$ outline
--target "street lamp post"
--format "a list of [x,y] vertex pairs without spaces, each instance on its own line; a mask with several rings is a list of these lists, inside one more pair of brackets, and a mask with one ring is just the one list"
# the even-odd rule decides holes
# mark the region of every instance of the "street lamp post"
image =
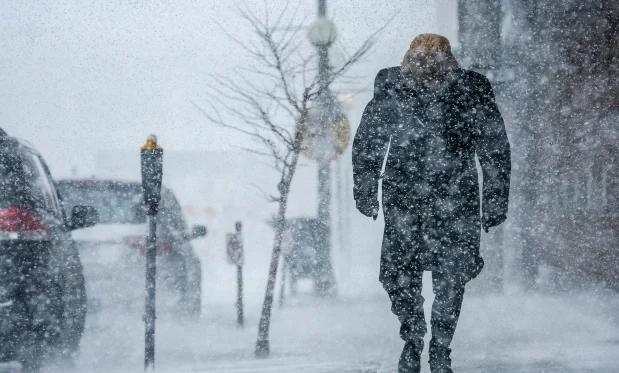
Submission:
[[[317,99],[317,104],[320,110],[318,123],[321,127],[320,132],[322,137],[326,139],[329,134],[331,124],[335,118],[331,118],[335,104],[333,97],[329,89],[330,77],[330,72],[328,56],[328,50],[336,38],[337,34],[335,24],[326,18],[326,0],[318,0],[318,18],[310,27],[308,37],[311,43],[317,48],[318,56],[318,80],[320,93]],[[331,198],[331,156],[326,153],[317,159],[318,167],[318,220],[321,224],[323,230],[323,238],[322,247],[319,248],[320,254],[324,256],[322,263],[330,268],[321,268],[320,279],[317,284],[317,290],[321,293],[327,293],[331,291],[334,285],[333,276],[330,266],[331,231],[331,216],[330,212]]]

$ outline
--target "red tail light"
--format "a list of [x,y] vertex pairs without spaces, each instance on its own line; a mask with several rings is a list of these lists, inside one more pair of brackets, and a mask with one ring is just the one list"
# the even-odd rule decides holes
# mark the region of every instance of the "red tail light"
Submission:
[[45,228],[31,210],[12,207],[14,208],[0,209],[0,232],[41,232],[45,231]]

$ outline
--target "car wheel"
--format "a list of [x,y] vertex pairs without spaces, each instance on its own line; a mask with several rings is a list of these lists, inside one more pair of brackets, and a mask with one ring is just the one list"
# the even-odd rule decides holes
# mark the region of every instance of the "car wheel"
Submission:
[[79,346],[84,329],[87,310],[87,300],[84,275],[83,270],[79,256],[73,255],[67,259],[66,267],[66,271],[62,277],[62,297],[63,309],[61,323],[61,342],[58,347],[59,357],[65,362],[71,363],[79,350]]
[[57,282],[48,277],[33,273],[31,277],[33,281],[27,284],[19,298],[23,299],[23,311],[20,329],[21,340],[17,355],[17,359],[25,372],[38,372],[44,362],[54,354],[54,349],[60,342],[60,327],[62,315],[62,308],[61,289]]

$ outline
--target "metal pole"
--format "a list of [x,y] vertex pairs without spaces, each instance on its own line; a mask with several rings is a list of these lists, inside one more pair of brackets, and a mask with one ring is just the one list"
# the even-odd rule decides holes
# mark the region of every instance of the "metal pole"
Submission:
[[343,185],[344,172],[343,169],[342,159],[336,160],[336,174],[335,178],[336,186],[336,195],[335,199],[337,207],[336,206],[337,216],[336,221],[337,227],[337,231],[338,249],[340,252],[344,250],[344,213],[345,207]]
[[[331,198],[331,166],[329,157],[318,160],[318,220],[324,228],[324,240],[321,254],[324,255],[323,266],[326,264],[329,268],[321,268],[319,288],[319,292],[328,292],[333,285],[331,269],[330,263],[326,263],[330,261],[331,241],[331,216],[330,212]],[[329,93],[329,71],[328,50],[329,46],[325,44],[317,45],[319,59],[318,64],[318,77],[321,93],[319,99],[319,104],[324,111],[321,116],[323,137],[327,135],[328,128],[330,117],[326,114],[331,112],[332,106],[331,97]],[[326,17],[326,0],[318,0],[318,17]]]
[[237,311],[237,323],[241,328],[244,324],[244,318],[243,295],[243,275],[242,273],[243,269],[243,265],[237,265],[237,301],[236,305]]
[[[330,229],[330,199],[331,195],[330,180],[330,160],[327,158],[323,158],[318,161],[318,218],[321,223],[325,224],[328,233]],[[329,71],[328,58],[328,48],[325,44],[318,47],[319,59],[319,80],[321,92],[320,103],[321,109],[328,112],[330,103],[330,99],[328,91],[328,75]],[[326,134],[328,117],[324,112],[321,116],[324,136]]]
[[[321,159],[318,163],[318,218],[321,223],[325,224],[327,231],[327,237],[329,237],[330,215],[330,163],[329,159]],[[322,110],[328,110],[329,101],[328,90],[328,71],[329,67],[328,56],[328,46],[323,44],[318,46],[319,62],[319,81],[321,92],[320,102]],[[326,17],[326,0],[318,0],[318,17]],[[326,135],[326,115],[322,114],[321,117],[323,120],[322,126]],[[327,238],[327,245],[329,240]]]
[[244,248],[242,238],[242,222],[238,221],[235,224],[235,231],[237,255],[236,265],[237,269],[237,300],[236,304],[237,318],[237,325],[241,328],[244,324],[244,316],[243,293],[243,274],[244,252]]
[[146,285],[145,316],[145,357],[144,364],[145,370],[154,370],[155,354],[155,331],[156,309],[156,222],[156,216],[148,216],[149,228],[149,232],[146,245]]
[[320,160],[318,163],[318,191],[319,195],[318,210],[318,218],[321,223],[325,225],[327,241],[326,244],[328,249],[330,246],[330,225],[331,215],[330,211],[331,189],[331,177],[330,160]]

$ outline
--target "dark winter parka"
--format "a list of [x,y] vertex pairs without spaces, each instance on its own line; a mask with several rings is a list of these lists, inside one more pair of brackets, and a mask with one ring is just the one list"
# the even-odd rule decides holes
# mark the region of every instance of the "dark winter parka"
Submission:
[[[428,93],[416,88],[404,87],[399,66],[380,70],[376,78],[374,97],[366,107],[354,139],[353,150],[354,196],[357,201],[366,201],[378,198],[379,180],[382,176],[382,197],[385,227],[382,249],[380,280],[387,289],[402,286],[409,271],[428,270],[452,274],[463,281],[468,281],[478,275],[484,265],[479,250],[481,228],[479,186],[475,155],[479,160],[483,176],[482,201],[482,215],[485,221],[495,221],[507,213],[510,173],[510,149],[501,115],[495,103],[493,91],[489,82],[482,74],[457,68],[448,83],[435,92]],[[386,157],[384,175],[380,175]]]

